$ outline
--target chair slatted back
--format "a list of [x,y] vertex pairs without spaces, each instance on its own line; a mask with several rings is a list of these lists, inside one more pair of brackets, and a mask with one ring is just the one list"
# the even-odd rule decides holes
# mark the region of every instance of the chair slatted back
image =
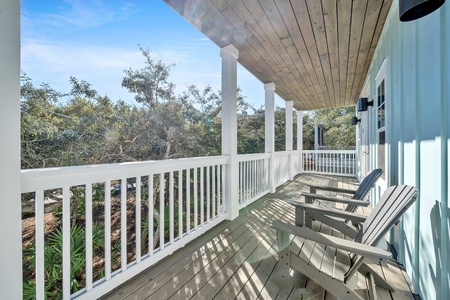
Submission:
[[[364,199],[368,194],[377,181],[381,176],[383,174],[383,170],[381,169],[374,169],[365,177],[359,186],[352,198],[352,199],[359,200],[364,200]],[[355,212],[359,206],[355,205],[347,205],[345,211],[351,212]]]
[[354,240],[365,244],[374,246],[378,244],[380,240],[384,237],[391,228],[399,219],[402,215],[415,201],[419,193],[417,189],[411,186],[404,185],[394,186],[388,187],[380,200],[369,215]]
[[[380,200],[363,224],[362,227],[355,237],[355,241],[360,242],[367,245],[376,246],[407,209],[414,203],[417,198],[419,193],[418,190],[411,186],[402,185],[388,187]],[[363,260],[363,258],[353,254],[351,258],[354,263],[345,275],[345,282],[356,272]]]

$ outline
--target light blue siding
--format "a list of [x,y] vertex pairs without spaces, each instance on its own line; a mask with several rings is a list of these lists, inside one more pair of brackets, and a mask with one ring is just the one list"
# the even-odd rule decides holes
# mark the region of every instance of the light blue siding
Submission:
[[[420,197],[415,206],[404,215],[398,228],[392,231],[390,239],[398,252],[400,260],[413,280],[415,290],[425,299],[450,299],[450,271],[448,255],[450,223],[449,188],[448,164],[450,160],[448,133],[450,129],[450,59],[446,56],[450,55],[450,3],[445,3],[441,9],[417,21],[400,23],[398,15],[398,1],[394,1],[369,69],[371,98],[374,99],[376,94],[375,77],[384,60],[387,60],[386,95],[387,131],[388,165],[387,184],[408,184],[416,186],[420,191]],[[376,129],[376,106],[364,114],[371,114],[370,143],[371,155],[370,164],[373,169],[377,166]]]

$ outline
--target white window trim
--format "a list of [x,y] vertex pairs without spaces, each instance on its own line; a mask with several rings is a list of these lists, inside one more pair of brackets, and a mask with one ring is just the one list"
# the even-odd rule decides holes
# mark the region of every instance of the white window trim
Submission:
[[[389,109],[390,105],[388,105],[391,99],[389,99],[389,88],[387,74],[388,66],[388,60],[389,59],[385,58],[382,63],[379,69],[375,78],[375,99],[373,107],[374,111],[374,115],[376,132],[376,143],[377,147],[375,147],[375,164],[377,167],[379,136],[379,132],[384,131],[385,133],[385,162],[384,171],[385,179],[381,178],[377,181],[377,185],[381,188],[381,194],[387,188],[389,180],[389,130],[388,132],[389,124],[389,117],[388,119]],[[384,79],[385,111],[385,123],[382,128],[378,128],[378,105],[379,107],[378,98],[378,87]]]

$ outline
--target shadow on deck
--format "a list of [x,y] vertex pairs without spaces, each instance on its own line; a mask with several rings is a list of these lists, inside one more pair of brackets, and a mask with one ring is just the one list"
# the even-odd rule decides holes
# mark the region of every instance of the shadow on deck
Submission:
[[[254,299],[335,299],[335,297],[325,291],[313,281],[293,273],[289,280],[282,279],[278,271],[276,239],[275,231],[270,226],[273,220],[278,219],[289,221],[294,219],[294,209],[288,202],[304,198],[299,196],[300,192],[309,190],[307,184],[316,184],[347,188],[356,188],[357,181],[353,178],[322,175],[303,175],[296,176],[295,180],[278,188],[276,193],[265,196],[241,211],[239,217],[232,221],[225,221],[159,263],[130,280],[107,295],[103,299]],[[396,291],[392,293],[381,288],[377,291],[379,299],[415,299],[405,274],[393,260],[386,266],[378,267],[379,272],[392,284]],[[368,299],[367,290],[364,280],[360,280],[357,287],[361,295]]]

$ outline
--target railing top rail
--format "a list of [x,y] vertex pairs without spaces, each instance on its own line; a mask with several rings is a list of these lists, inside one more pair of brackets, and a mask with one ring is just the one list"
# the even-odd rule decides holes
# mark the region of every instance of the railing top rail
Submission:
[[302,152],[307,153],[330,153],[347,154],[355,154],[356,152],[356,150],[302,150]]
[[213,156],[209,157],[201,157],[139,162],[132,162],[112,164],[78,166],[21,170],[22,193],[59,188],[69,185],[72,186],[81,185],[89,183],[105,182],[107,180],[115,180],[123,178],[127,178],[180,170],[189,168],[202,167],[229,163],[229,157],[225,156]]
[[236,157],[238,157],[238,161],[240,162],[253,160],[264,159],[270,158],[270,153],[257,153],[253,154],[241,154]]
[[275,157],[277,157],[288,156],[290,153],[290,151],[277,151],[274,153]]

